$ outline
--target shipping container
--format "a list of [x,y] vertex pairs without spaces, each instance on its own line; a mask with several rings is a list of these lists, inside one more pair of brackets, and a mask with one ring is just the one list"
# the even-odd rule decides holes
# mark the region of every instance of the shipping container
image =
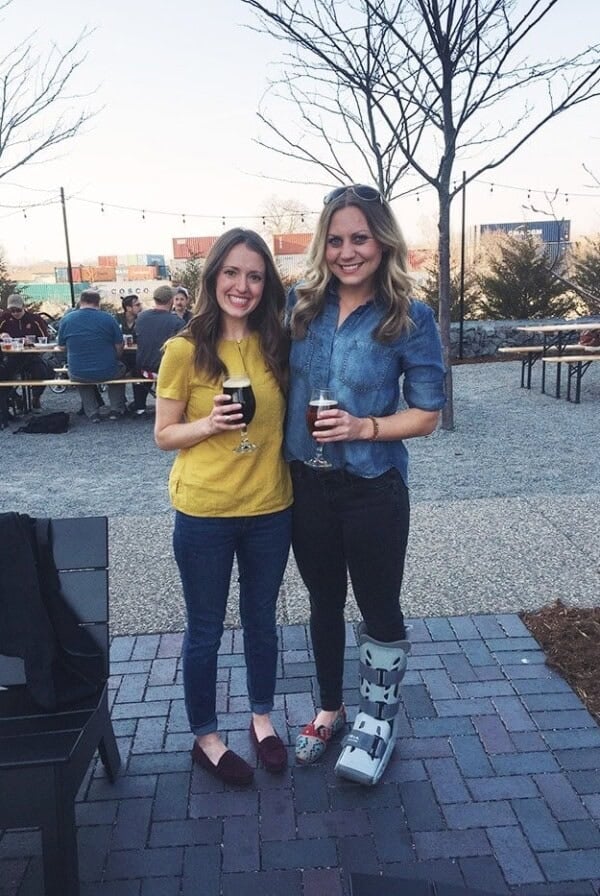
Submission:
[[81,270],[82,276],[82,280],[86,280],[91,282],[104,281],[113,281],[115,278],[115,266],[84,265]]
[[132,265],[128,267],[127,276],[128,280],[157,280],[157,270],[156,266]]
[[85,278],[93,282],[111,282],[115,280],[115,276],[116,270],[114,266],[90,266],[88,270],[90,275]]
[[117,255],[117,262],[116,266],[119,267],[126,267],[128,264],[128,256],[126,255]]
[[480,232],[481,236],[489,233],[500,232],[512,235],[528,233],[539,238],[546,243],[570,242],[570,220],[543,220],[531,222],[519,222],[484,224],[480,225]]
[[157,273],[158,279],[168,279],[169,273],[168,267],[165,265],[157,265]]
[[167,280],[160,281],[156,280],[152,281],[137,280],[128,282],[118,282],[102,284],[101,293],[102,297],[111,302],[116,304],[124,296],[132,294],[139,295],[145,308],[152,308],[152,297],[155,290],[160,286],[172,284]]
[[[57,267],[55,270],[55,275],[56,283],[69,283],[69,273],[67,267]],[[78,265],[71,267],[72,275],[72,283],[81,282],[87,278],[82,276],[82,266]]]
[[166,263],[165,260],[165,256],[160,254],[147,254],[142,264],[160,266],[164,267]]
[[278,234],[273,236],[274,256],[284,255],[305,255],[312,238],[312,233],[287,233],[285,234]]
[[[67,283],[45,284],[35,284],[18,282],[17,286],[22,294],[26,305],[28,301],[35,302],[54,302],[67,305],[71,305],[71,296],[70,285]],[[89,288],[90,284],[86,282],[74,283],[74,291],[76,299],[83,290]]]
[[98,267],[116,267],[117,263],[117,255],[104,255],[102,256],[98,256]]
[[217,236],[208,236],[204,237],[172,238],[174,258],[179,260],[186,259],[193,257],[205,257],[208,253],[218,238]]

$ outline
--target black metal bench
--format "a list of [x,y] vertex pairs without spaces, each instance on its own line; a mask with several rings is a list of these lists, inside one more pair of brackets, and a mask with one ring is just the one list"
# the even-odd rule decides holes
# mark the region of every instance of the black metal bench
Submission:
[[91,634],[104,659],[104,679],[98,694],[63,709],[49,712],[39,708],[29,695],[25,682],[24,664],[21,659],[0,655],[0,710],[0,829],[41,828],[46,896],[80,896],[75,811],[75,797],[97,749],[111,782],[118,775],[120,759],[108,707],[107,683],[109,668],[108,594],[108,543],[107,518],[52,519],[51,526],[54,558],[65,598],[79,625]]

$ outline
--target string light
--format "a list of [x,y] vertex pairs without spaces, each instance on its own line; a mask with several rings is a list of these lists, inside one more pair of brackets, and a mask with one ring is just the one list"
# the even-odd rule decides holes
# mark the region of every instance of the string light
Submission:
[[[176,212],[163,209],[149,209],[126,206],[108,202],[89,199],[76,195],[72,195],[68,197],[71,202],[79,202],[99,207],[102,216],[110,209],[136,213],[145,221],[147,213],[156,216],[165,216],[177,218],[186,226],[188,219],[220,221],[223,228],[227,227],[227,219],[261,220],[265,227],[269,222],[276,220],[278,216],[258,212],[253,214],[232,214],[228,216],[220,214],[192,214]],[[558,188],[549,189],[537,189],[510,184],[491,182],[477,179],[470,182],[474,185],[488,186],[490,194],[505,190],[517,191],[525,195],[530,203],[536,195],[562,200],[567,206],[572,198],[593,199],[597,201],[600,195],[598,190],[584,192],[562,191]],[[0,203],[0,210],[11,209],[8,215],[4,214],[2,218],[8,217],[12,214],[22,214],[24,219],[28,217],[27,212],[34,208],[56,204],[60,200],[48,199],[40,202],[11,204]],[[421,191],[426,195],[428,185],[420,184],[404,191],[397,198],[415,193],[417,203],[421,202]],[[307,215],[318,215],[319,211],[308,212],[299,209],[289,213],[298,215],[303,226],[307,223]],[[49,190],[38,190],[37,192],[55,193]],[[456,180],[453,180],[453,191],[456,191]],[[14,183],[15,188],[21,186]]]

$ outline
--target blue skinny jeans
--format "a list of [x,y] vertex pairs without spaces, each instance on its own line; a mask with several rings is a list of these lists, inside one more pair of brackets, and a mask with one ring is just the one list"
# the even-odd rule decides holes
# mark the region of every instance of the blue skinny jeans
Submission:
[[217,731],[216,700],[217,656],[222,636],[234,556],[238,561],[241,618],[249,700],[251,711],[258,714],[269,713],[273,707],[277,660],[276,603],[288,557],[291,534],[291,509],[274,513],[249,517],[221,518],[193,517],[176,511],[173,541],[175,557],[179,570],[187,612],[187,625],[183,646],[183,671],[185,703],[191,731],[198,736]]

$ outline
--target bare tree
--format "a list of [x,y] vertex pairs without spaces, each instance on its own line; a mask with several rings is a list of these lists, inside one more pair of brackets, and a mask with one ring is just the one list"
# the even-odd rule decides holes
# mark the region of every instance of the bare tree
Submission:
[[306,205],[294,199],[281,199],[276,196],[270,196],[264,201],[261,209],[263,229],[270,234],[276,234],[304,232],[313,227],[313,216]]
[[[86,110],[78,111],[73,108],[79,104],[82,97],[71,92],[77,74],[86,57],[81,51],[82,45],[91,32],[85,27],[70,46],[63,50],[53,45],[44,60],[39,56],[33,45],[33,33],[0,58],[0,180],[33,159],[76,135],[79,130],[95,113]],[[0,5],[0,13],[12,4],[12,0]]]
[[292,46],[284,61],[285,77],[274,88],[299,108],[300,131],[293,135],[289,124],[278,126],[261,110],[260,117],[277,140],[262,144],[291,158],[312,164],[340,183],[368,179],[376,183],[389,200],[398,195],[407,169],[436,190],[438,198],[438,230],[440,325],[446,365],[448,401],[441,422],[446,429],[454,427],[450,357],[450,207],[464,183],[454,180],[455,164],[472,162],[464,184],[501,165],[552,119],[571,108],[600,95],[600,45],[591,46],[568,58],[528,61],[538,28],[561,0],[303,0],[241,0],[257,13],[263,29]]

